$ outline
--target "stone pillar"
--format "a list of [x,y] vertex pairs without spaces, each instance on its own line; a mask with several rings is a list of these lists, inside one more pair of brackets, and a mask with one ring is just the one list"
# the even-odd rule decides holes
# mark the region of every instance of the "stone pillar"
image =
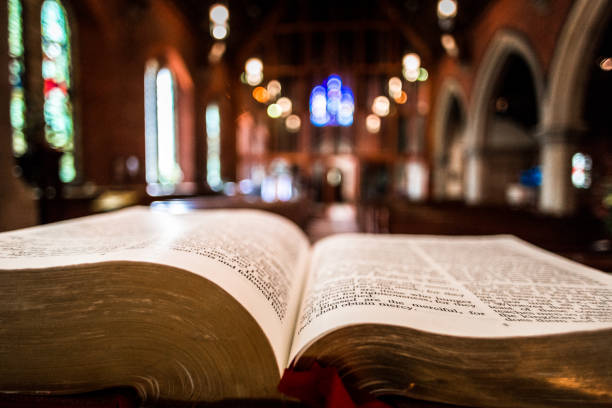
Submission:
[[477,149],[473,148],[466,151],[466,157],[464,179],[465,180],[464,185],[465,190],[464,193],[466,203],[471,204],[479,204],[482,200],[482,181],[483,179],[482,174],[484,165],[483,164],[483,154],[482,149]]
[[542,183],[539,200],[539,210],[544,213],[560,216],[572,213],[576,207],[576,192],[571,183],[571,158],[576,150],[576,142],[584,131],[572,130],[557,130],[550,129],[540,131],[538,135],[540,142],[540,160],[542,171]]

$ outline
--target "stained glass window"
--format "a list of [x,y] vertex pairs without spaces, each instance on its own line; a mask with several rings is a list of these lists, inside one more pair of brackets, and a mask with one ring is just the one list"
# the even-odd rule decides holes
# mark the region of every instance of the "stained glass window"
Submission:
[[145,126],[146,148],[146,177],[148,185],[148,192],[152,195],[171,194],[174,190],[175,185],[181,181],[183,175],[178,160],[178,144],[176,116],[175,82],[172,72],[166,67],[160,69],[157,62],[153,60],[147,64],[145,71]]
[[65,10],[58,0],[44,0],[41,11],[41,29],[43,58],[42,65],[42,74],[44,81],[44,104],[45,138],[51,146],[63,152],[60,161],[59,177],[64,182],[71,182],[76,178],[74,135],[72,106],[70,94],[71,88],[71,65],[70,32]]
[[10,121],[12,128],[12,143],[14,155],[18,157],[22,155],[26,152],[28,147],[24,132],[26,121],[26,107],[23,82],[25,72],[23,34],[22,5],[20,0],[8,0],[8,40],[9,62],[9,80],[11,88],[10,95]]

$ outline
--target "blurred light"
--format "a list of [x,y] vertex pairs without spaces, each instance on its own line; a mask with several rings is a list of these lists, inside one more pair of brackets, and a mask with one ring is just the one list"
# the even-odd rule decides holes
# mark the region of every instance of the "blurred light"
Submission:
[[263,64],[261,60],[257,58],[251,58],[246,61],[245,65],[246,79],[247,83],[252,86],[258,85],[263,79]]
[[288,201],[292,199],[293,193],[293,187],[292,176],[286,173],[282,173],[277,178],[277,189],[276,193],[278,200],[283,201]]
[[380,130],[381,124],[381,120],[378,116],[374,114],[371,114],[366,117],[366,128],[369,133],[378,133]]
[[399,98],[402,92],[402,82],[400,78],[396,77],[393,77],[389,79],[388,86],[389,95],[394,99]]
[[266,103],[269,99],[269,95],[268,91],[264,88],[260,86],[254,88],[252,94],[253,98],[257,101],[261,103]]
[[340,108],[341,92],[342,83],[340,77],[336,75],[330,75],[327,80],[325,84],[327,92],[327,109],[330,114],[333,117],[337,115]]
[[301,127],[301,120],[299,116],[294,114],[292,114],[286,118],[285,123],[286,129],[290,132],[294,133],[299,131]]
[[374,99],[372,106],[372,109],[373,113],[381,117],[386,117],[389,113],[390,108],[390,104],[389,99],[384,96],[379,96]]
[[208,59],[210,63],[216,63],[220,61],[226,49],[226,46],[224,42],[215,42],[211,48],[210,53],[209,51]]
[[342,173],[339,169],[334,167],[329,170],[326,175],[326,179],[329,185],[333,187],[337,187],[342,181]]
[[349,126],[353,123],[354,105],[354,97],[350,88],[342,86],[341,78],[337,75],[333,74],[328,77],[322,85],[315,86],[311,93],[309,106],[311,114],[311,122],[316,126],[331,126],[336,125],[345,126]]
[[212,28],[211,33],[213,37],[214,38],[218,40],[224,39],[227,35],[228,34],[228,30],[226,25],[219,25],[215,24]]
[[277,100],[276,104],[280,106],[281,110],[281,115],[282,117],[286,117],[291,114],[292,108],[292,103],[290,99],[286,97],[282,97]]
[[272,118],[276,118],[280,117],[282,113],[282,109],[281,108],[278,104],[274,103],[268,106],[267,111],[268,116]]
[[428,78],[428,72],[424,67],[420,67],[418,73],[417,80],[423,82],[427,80]]
[[246,61],[245,66],[245,71],[247,75],[247,76],[252,75],[256,75],[262,73],[263,69],[263,64],[261,60],[257,58],[251,58]]
[[354,105],[354,98],[352,92],[349,88],[342,87],[341,94],[340,106],[337,117],[337,121],[339,125],[344,126],[349,126],[353,123]]
[[247,74],[246,77],[246,81],[249,85],[253,86],[257,85],[261,83],[263,79],[263,74],[264,73],[261,72],[254,74]]
[[396,98],[394,98],[395,102],[399,104],[403,104],[406,103],[407,99],[407,95],[405,91],[401,91],[400,95]]
[[224,185],[221,177],[221,159],[220,161],[221,143],[220,139],[221,131],[221,120],[219,106],[215,103],[207,105],[205,115],[207,140],[206,138],[207,148],[206,175],[207,182],[213,191],[220,191]]
[[418,79],[419,75],[419,69],[415,70],[403,70],[403,75],[407,81],[408,80],[410,82],[414,82]]
[[229,17],[229,12],[226,6],[222,4],[215,4],[210,7],[209,12],[209,17],[212,22],[220,25],[225,24]]
[[407,71],[416,71],[420,68],[421,60],[418,54],[414,53],[409,53],[404,56],[402,61],[403,69]]
[[185,202],[179,201],[153,201],[150,206],[153,211],[166,212],[173,214],[185,214],[193,210],[193,205]]
[[324,126],[329,121],[329,117],[327,113],[327,106],[326,91],[323,86],[317,86],[312,89],[310,100],[311,122],[316,126]]
[[327,80],[327,82],[326,86],[328,90],[340,90],[342,85],[341,78],[337,75],[330,75]]
[[604,58],[599,64],[601,69],[605,71],[611,71],[612,69],[612,58]]
[[531,187],[537,187],[541,186],[542,182],[542,174],[540,166],[535,166],[531,168],[523,171],[522,171],[520,175],[520,184],[524,186]]
[[267,202],[271,202],[275,201],[276,195],[276,178],[272,176],[266,176],[263,180],[261,184],[261,196],[263,201]]
[[273,80],[268,83],[267,87],[267,91],[269,95],[272,99],[276,98],[281,92],[281,86],[280,82],[276,80]]
[[591,184],[591,178],[592,160],[589,155],[578,152],[572,156],[572,170],[571,179],[573,184],[576,188],[580,188],[585,189],[589,188]]
[[495,108],[497,112],[502,113],[506,112],[507,111],[509,106],[508,101],[505,97],[500,97],[496,99],[495,104]]
[[137,156],[131,155],[126,160],[126,168],[128,173],[131,177],[135,177],[136,176],[138,172],[140,167],[139,160]]
[[407,194],[410,199],[414,201],[419,201],[425,198],[426,187],[427,183],[427,171],[424,163],[417,160],[411,160],[408,164],[406,169],[407,171]]
[[252,193],[254,189],[254,185],[252,181],[249,179],[244,179],[239,182],[239,188],[241,193],[247,195]]
[[459,53],[459,51],[455,38],[450,34],[443,34],[441,37],[441,43],[447,54],[452,57],[457,57]]
[[224,185],[224,194],[227,196],[235,196],[236,192],[236,184],[233,182],[226,182]]
[[245,84],[249,83],[247,81],[247,77],[245,72],[242,72],[240,76],[240,81]]
[[457,4],[455,0],[439,0],[437,8],[437,13],[439,18],[447,19],[455,17],[457,13]]

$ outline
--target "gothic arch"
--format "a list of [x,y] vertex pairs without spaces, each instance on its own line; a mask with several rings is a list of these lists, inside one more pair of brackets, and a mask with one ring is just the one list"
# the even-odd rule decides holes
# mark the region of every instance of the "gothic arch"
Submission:
[[537,105],[541,108],[544,91],[544,78],[540,63],[534,50],[525,37],[516,31],[506,30],[501,30],[496,33],[481,62],[475,79],[470,106],[466,134],[467,163],[465,184],[466,188],[466,200],[471,203],[479,203],[482,198],[482,180],[483,176],[482,161],[482,152],[485,141],[485,135],[487,126],[489,102],[498,84],[499,79],[505,64],[510,56],[514,54],[522,58],[530,70],[533,81]]
[[448,77],[443,82],[438,93],[436,100],[436,109],[434,119],[434,127],[433,131],[434,143],[434,161],[435,165],[434,176],[434,184],[433,189],[435,198],[444,198],[445,194],[445,178],[444,163],[449,149],[447,137],[450,116],[453,103],[457,103],[460,110],[464,127],[467,123],[467,100],[464,91],[458,81],[452,77]]
[[542,119],[539,133],[543,145],[541,155],[543,183],[540,196],[539,209],[544,212],[559,215],[571,213],[575,209],[576,203],[575,193],[570,183],[570,160],[576,140],[585,130],[583,115],[584,102],[589,69],[587,61],[592,58],[599,37],[612,11],[612,3],[607,0],[576,0],[559,35],[549,72],[549,85],[542,106]]
[[[172,193],[187,193],[194,190],[196,173],[195,164],[196,160],[194,110],[194,83],[188,67],[179,52],[171,47],[162,46],[153,48],[148,54],[152,56],[145,65],[145,105],[151,102],[155,104],[154,98],[147,94],[148,90],[146,84],[163,68],[167,68],[172,74],[176,94],[175,101],[176,141],[178,145],[177,157],[182,175],[181,179],[173,188]],[[146,136],[145,151],[145,164],[147,168],[147,183],[152,184],[157,184],[157,171],[152,169],[156,167],[155,160],[156,155],[155,150],[152,146],[157,142],[157,131],[150,131],[156,126],[154,123],[155,119],[145,119]],[[151,118],[154,111],[145,107]]]
[[612,10],[612,4],[607,0],[577,0],[571,10],[560,34],[551,63],[549,78],[549,86],[542,106],[543,114],[541,126],[568,129],[579,129],[583,128],[582,115],[582,108],[584,104],[584,96],[589,67],[586,62],[595,51],[597,41]]

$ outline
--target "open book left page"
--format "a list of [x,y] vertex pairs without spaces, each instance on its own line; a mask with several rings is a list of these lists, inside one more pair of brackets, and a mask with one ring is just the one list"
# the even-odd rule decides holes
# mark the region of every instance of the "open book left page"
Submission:
[[[118,262],[155,264],[185,270],[217,285],[240,303],[252,316],[266,336],[273,351],[279,374],[286,365],[302,284],[307,267],[310,251],[308,240],[298,227],[282,217],[260,211],[244,210],[224,210],[202,211],[179,215],[154,211],[141,207],[112,213],[0,234],[0,272],[7,277],[16,276],[20,271],[43,274],[48,270],[78,267],[85,270],[91,265],[112,265]],[[4,292],[8,303],[17,302],[28,288],[14,279],[3,279]],[[56,290],[61,290],[63,282],[58,281]],[[4,309],[9,309],[15,305],[0,305]],[[69,280],[70,273],[61,276]],[[220,316],[224,309],[220,306]]]

